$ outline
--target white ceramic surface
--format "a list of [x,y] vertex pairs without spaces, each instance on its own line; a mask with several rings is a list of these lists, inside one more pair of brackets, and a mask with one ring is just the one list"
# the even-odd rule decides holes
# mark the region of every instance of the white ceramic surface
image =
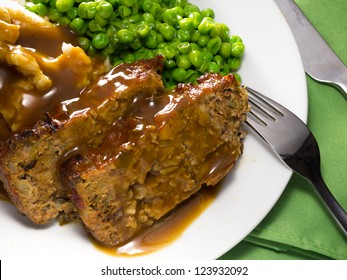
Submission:
[[[170,245],[154,253],[133,258],[134,260],[149,259],[215,259],[233,247],[252,231],[271,209],[282,193],[292,173],[280,163],[263,144],[250,134],[246,137],[244,152],[236,167],[225,180],[221,191],[216,199],[185,231],[182,236]],[[226,23],[230,28],[232,34],[240,35],[247,47],[242,66],[239,72],[243,78],[243,83],[258,90],[275,99],[292,110],[305,122],[307,115],[307,94],[305,77],[299,53],[293,37],[284,19],[272,0],[191,0],[201,8],[210,7],[215,11],[217,21]],[[53,260],[69,257],[77,259],[83,257],[112,263],[117,259],[96,249],[85,236],[83,229],[75,224],[61,227],[54,223],[43,226],[34,226],[7,203],[0,201],[0,258],[21,256],[30,260],[38,256],[44,256]]]

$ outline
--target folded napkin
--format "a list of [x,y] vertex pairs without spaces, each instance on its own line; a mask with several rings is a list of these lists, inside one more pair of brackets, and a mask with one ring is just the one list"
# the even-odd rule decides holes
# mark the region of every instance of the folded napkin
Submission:
[[[241,243],[221,257],[221,259],[342,259],[347,259],[347,239],[342,233],[313,190],[312,186],[304,179],[298,175],[294,174],[281,197],[272,210],[250,235],[245,238]],[[308,90],[308,126],[314,134],[320,147],[322,174],[331,191],[343,207],[347,210],[347,100],[335,89],[326,85],[319,84],[307,76]],[[343,62],[347,65],[347,1],[343,0],[326,1],[322,0],[294,0]]]

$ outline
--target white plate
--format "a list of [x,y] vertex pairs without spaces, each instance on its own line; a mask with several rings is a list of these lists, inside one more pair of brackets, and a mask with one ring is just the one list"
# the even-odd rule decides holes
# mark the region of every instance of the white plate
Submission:
[[[226,179],[222,190],[214,201],[185,231],[182,236],[170,245],[154,253],[137,257],[133,260],[150,259],[216,259],[237,244],[255,228],[271,209],[282,193],[291,175],[290,171],[283,166],[269,151],[264,145],[255,139],[252,135],[248,135],[245,141],[244,153],[237,166]],[[295,42],[287,24],[272,0],[191,0],[200,7],[211,7],[215,12],[217,21],[226,23],[230,28],[232,34],[241,35],[246,46],[246,52],[242,67],[239,71],[243,78],[243,83],[252,87],[275,99],[294,111],[299,117],[305,121],[307,116],[307,96],[305,76],[300,57]],[[10,205],[6,203],[0,202],[0,258],[21,256],[30,259],[40,256],[44,256],[51,261],[68,257],[79,259],[83,256],[95,260],[112,262],[118,260],[98,250],[85,238],[81,238],[83,228],[71,225],[61,227],[55,224],[43,226],[33,226]]]

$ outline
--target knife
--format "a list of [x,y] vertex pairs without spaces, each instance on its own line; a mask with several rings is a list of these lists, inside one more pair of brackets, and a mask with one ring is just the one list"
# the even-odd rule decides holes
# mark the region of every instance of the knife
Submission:
[[331,85],[338,89],[347,100],[347,69],[346,67],[316,30],[294,2],[293,0],[274,0],[284,16],[290,27],[294,36],[300,52],[304,67],[306,73],[316,81]]

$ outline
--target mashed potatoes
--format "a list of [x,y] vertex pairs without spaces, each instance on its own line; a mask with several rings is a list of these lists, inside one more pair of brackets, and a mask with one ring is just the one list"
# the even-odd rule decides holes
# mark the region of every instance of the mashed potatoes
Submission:
[[12,131],[18,131],[33,124],[46,113],[52,114],[59,112],[59,104],[63,101],[77,97],[82,88],[89,84],[94,77],[108,70],[108,66],[100,63],[96,67],[94,62],[89,58],[81,48],[73,46],[76,38],[71,32],[55,25],[28,11],[14,1],[2,0],[0,11],[0,111],[0,138]]

